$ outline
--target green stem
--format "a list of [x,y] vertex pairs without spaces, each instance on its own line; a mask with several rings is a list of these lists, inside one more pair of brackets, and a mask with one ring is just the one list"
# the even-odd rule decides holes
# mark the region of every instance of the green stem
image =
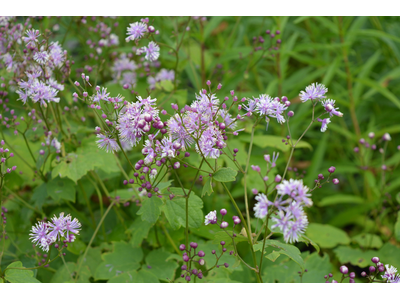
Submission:
[[83,255],[81,260],[80,261],[76,275],[75,282],[77,282],[78,277],[82,264],[83,260],[84,261],[88,251],[96,236],[106,217],[111,209],[115,203],[113,200],[103,215],[92,236],[90,241],[89,242]]
[[44,215],[44,213],[35,208],[28,203],[20,197],[10,189],[6,186],[4,186],[5,189],[17,199],[21,202],[28,208],[42,215],[43,217]]
[[161,227],[165,235],[172,246],[177,254],[180,255],[181,255],[181,253],[178,248],[175,244],[173,240],[166,229],[164,225],[161,225]]
[[[225,183],[222,183],[232,203],[236,209],[242,222],[243,222],[244,226],[250,246],[253,259],[254,265],[257,266],[257,263],[255,253],[253,247],[252,239],[248,230],[248,226],[240,210],[230,192]],[[256,273],[258,282],[263,282],[259,273]]]
[[80,182],[82,181],[78,181],[78,184],[82,192],[84,198],[86,202],[92,220],[93,226],[94,228],[96,225],[96,224],[93,212],[91,206],[89,198],[87,196],[86,191],[85,191],[82,183]]

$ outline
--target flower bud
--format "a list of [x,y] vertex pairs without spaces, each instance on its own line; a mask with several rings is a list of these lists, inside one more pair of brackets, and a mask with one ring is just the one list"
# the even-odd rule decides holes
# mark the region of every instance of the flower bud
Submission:
[[185,250],[186,246],[183,244],[182,243],[179,247],[180,250],[183,251]]
[[343,265],[343,266],[340,267],[340,272],[343,274],[347,274],[349,270],[348,269],[347,267]]
[[227,214],[227,210],[225,209],[221,209],[220,212],[220,214],[224,216],[225,215]]
[[376,271],[376,268],[374,266],[370,266],[369,269],[370,273],[372,273]]
[[380,263],[380,261],[379,257],[374,257],[370,260],[374,263],[377,264],[379,261]]
[[229,226],[228,222],[225,222],[225,221],[221,223],[220,228],[222,228],[223,229],[228,227]]

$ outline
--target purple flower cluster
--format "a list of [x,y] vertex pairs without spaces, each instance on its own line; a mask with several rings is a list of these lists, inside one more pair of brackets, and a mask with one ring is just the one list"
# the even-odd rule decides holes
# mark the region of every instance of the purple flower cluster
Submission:
[[315,83],[313,83],[305,88],[305,91],[301,91],[299,95],[300,99],[303,103],[308,101],[309,100],[320,100],[326,98],[325,94],[329,91],[328,90],[323,84]]
[[57,241],[61,241],[61,238],[64,238],[64,243],[70,243],[75,241],[76,235],[78,235],[81,228],[81,224],[75,217],[72,221],[71,215],[64,216],[64,213],[60,213],[59,217],[54,216],[49,222],[39,222],[34,226],[33,226],[30,234],[32,242],[41,247],[43,251],[49,252],[49,246]]
[[385,271],[384,275],[381,276],[382,278],[387,280],[388,283],[400,283],[400,274],[397,273],[397,269],[395,267],[391,266],[388,264],[386,264],[385,267]]
[[272,217],[272,219],[275,223],[271,228],[279,228],[283,233],[285,241],[291,243],[298,241],[300,237],[305,231],[308,224],[308,220],[303,208],[311,206],[312,202],[308,193],[309,189],[307,186],[304,186],[302,180],[296,180],[292,179],[288,180],[283,180],[283,182],[276,186],[277,192],[277,199],[273,202],[269,201],[266,195],[260,192],[255,198],[257,202],[254,208],[256,218],[264,218],[268,213],[270,206],[277,210],[278,210],[277,217]]
[[322,119],[317,117],[317,121],[321,123],[321,132],[325,132],[327,128],[329,123],[331,122],[330,118],[334,115],[340,117],[344,114],[338,111],[339,107],[335,107],[335,100],[328,99],[323,101],[321,100],[326,98],[325,94],[327,93],[328,89],[322,84],[314,83],[306,87],[305,91],[301,91],[299,95],[300,96],[300,100],[304,103],[311,99],[311,102],[315,101],[314,106],[316,102],[321,102],[321,104],[324,108],[327,114],[328,112],[330,117]]
[[249,99],[247,105],[244,105],[244,108],[247,112],[247,116],[251,116],[253,113],[257,113],[261,116],[265,116],[267,123],[269,122],[269,117],[275,118],[280,124],[284,123],[285,121],[283,114],[287,108],[290,104],[290,103],[285,96],[280,99],[279,97],[273,98],[271,96],[263,94],[257,98],[253,97],[253,99]]
[[[224,106],[220,107],[219,102],[215,94],[207,94],[205,90],[196,95],[196,100],[189,106],[187,106],[178,113],[171,117],[167,123],[169,131],[174,142],[178,142],[184,149],[190,148],[194,143],[196,151],[202,156],[208,158],[218,158],[222,152],[221,150],[226,147],[226,130],[236,128],[236,120],[232,118]],[[171,106],[178,111],[178,106],[174,104]],[[220,117],[220,122],[216,119]]]
[[29,97],[34,103],[39,102],[40,105],[47,107],[47,103],[53,102],[57,103],[61,100],[57,95],[59,91],[64,89],[64,86],[60,85],[54,80],[49,79],[45,82],[38,79],[42,73],[39,69],[39,71],[31,73],[26,73],[28,81],[21,80],[19,83],[20,90],[17,90],[17,94],[20,96],[18,100],[22,100],[24,105]]

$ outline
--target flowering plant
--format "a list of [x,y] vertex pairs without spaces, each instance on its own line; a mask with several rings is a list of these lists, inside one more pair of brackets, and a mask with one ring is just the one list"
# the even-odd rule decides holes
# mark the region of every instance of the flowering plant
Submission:
[[[0,237],[0,282],[233,282],[364,282],[399,283],[400,199],[397,167],[400,163],[398,140],[399,129],[392,114],[374,114],[379,110],[389,112],[399,108],[398,87],[387,83],[399,73],[376,65],[378,56],[365,59],[369,51],[354,42],[363,64],[353,70],[350,65],[355,63],[345,49],[358,34],[344,32],[353,19],[333,18],[339,27],[332,32],[343,51],[343,60],[336,59],[322,44],[309,43],[314,37],[305,34],[308,30],[301,19],[267,18],[267,27],[250,41],[245,33],[256,32],[250,19],[206,17],[28,17],[0,17],[0,118],[1,122],[0,171],[1,232]],[[310,20],[326,44],[331,44],[333,37],[326,38],[315,22],[328,19]],[[367,102],[378,93],[390,102]],[[353,27],[364,28],[362,18]],[[381,83],[376,87],[375,80],[380,76]]]

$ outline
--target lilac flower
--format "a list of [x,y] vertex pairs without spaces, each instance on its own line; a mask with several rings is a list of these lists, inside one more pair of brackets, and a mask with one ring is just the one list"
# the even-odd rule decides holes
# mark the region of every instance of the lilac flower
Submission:
[[386,263],[385,268],[386,269],[384,275],[382,275],[382,278],[387,280],[388,283],[399,283],[399,277],[400,275],[396,274],[398,269],[392,266],[389,267],[389,264],[387,264]]
[[111,69],[114,74],[113,76],[118,79],[120,78],[122,73],[125,71],[133,71],[137,69],[137,66],[135,62],[130,60],[124,52],[123,54],[121,54],[119,58],[115,60],[115,61]]
[[217,217],[216,210],[212,211],[210,213],[205,216],[205,225],[212,224],[216,224],[217,222]]
[[339,108],[335,108],[334,106],[335,104],[335,100],[327,99],[329,100],[322,101],[322,105],[325,109],[328,113],[329,112],[331,118],[334,114],[335,115],[339,117],[342,117],[343,115],[344,114],[338,111]]
[[257,106],[256,110],[259,111],[260,115],[264,115],[267,117],[272,117],[277,119],[278,123],[284,123],[285,119],[282,115],[287,108],[284,104],[277,100],[273,99],[268,95],[260,95],[259,102],[255,105]]
[[160,55],[160,48],[155,42],[151,41],[148,45],[147,47],[142,47],[141,50],[146,54],[145,57],[146,60],[153,61],[157,60]]
[[51,244],[58,240],[60,241],[62,237],[65,237],[67,242],[73,242],[75,239],[75,235],[79,234],[79,232],[81,225],[76,218],[72,221],[70,215],[64,217],[64,213],[60,213],[59,217],[54,216],[49,223],[39,222],[36,226],[32,227],[30,235],[33,243],[40,246],[44,251],[48,252]]
[[93,101],[94,102],[99,102],[101,100],[108,100],[109,96],[110,93],[107,93],[107,88],[103,88],[105,87],[101,88],[102,89],[96,92],[98,93],[94,96]]
[[65,62],[66,58],[67,51],[63,50],[61,46],[59,45],[58,41],[54,42],[51,42],[48,49],[49,53],[49,59],[48,64],[51,69],[53,69],[57,67],[60,68],[63,64]]
[[322,123],[321,126],[321,132],[325,132],[327,128],[327,125],[331,122],[330,119],[331,118],[320,119],[319,117],[317,120]]
[[73,242],[75,239],[75,235],[79,234],[79,230],[81,229],[81,225],[77,218],[72,219],[70,215],[67,215],[64,220],[65,226],[66,235],[66,239],[70,242]]
[[[59,90],[58,90],[36,78],[41,75],[41,72],[36,72],[32,73],[26,73],[28,77],[28,81],[26,82],[22,80],[18,83],[21,89],[16,92],[20,96],[18,100],[22,100],[25,104],[28,98],[32,99],[33,102],[38,102],[42,105],[46,107],[47,105],[46,101],[49,102],[54,102],[58,103],[61,99],[55,96],[57,96]],[[52,83],[56,83],[54,80]]]
[[254,112],[255,112],[257,108],[257,104],[259,100],[257,99],[249,99],[247,103],[247,107],[246,105],[242,105],[247,112],[248,110],[249,116]]
[[38,39],[37,39],[40,35],[40,34],[39,30],[31,29],[32,30],[27,30],[26,33],[27,37],[23,37],[24,42],[29,46],[35,47],[37,42],[38,42]]
[[65,224],[65,220],[64,213],[60,213],[60,216],[57,218],[54,214],[54,216],[48,224],[49,228],[49,232],[48,236],[53,239],[56,240],[61,240],[61,237],[64,237],[64,232],[66,228]]
[[145,23],[141,22],[134,22],[136,23],[131,23],[129,27],[127,27],[127,33],[128,37],[126,38],[126,42],[128,42],[131,40],[135,40],[139,39],[148,31],[147,26]]
[[97,143],[99,148],[101,149],[105,149],[106,153],[111,152],[117,151],[120,149],[118,144],[116,140],[107,136],[103,134],[97,134],[98,139],[99,138],[96,142]]
[[313,100],[317,99],[319,100],[323,98],[326,98],[325,93],[329,90],[322,84],[314,83],[308,86],[307,86],[305,91],[301,91],[299,95],[301,100],[303,103],[309,100]]
[[275,167],[276,166],[276,162],[279,156],[279,152],[275,153],[274,151],[273,153],[273,157],[271,162],[270,156],[269,154],[265,155],[264,154],[264,159],[269,163],[271,164],[271,167]]
[[46,62],[47,62],[49,58],[49,54],[45,51],[41,51],[43,52],[36,52],[33,57],[35,61],[42,65],[46,64]]
[[[290,243],[297,242],[303,233],[304,234],[305,230],[308,225],[308,220],[301,206],[297,206],[296,209],[298,211],[294,212],[288,209],[285,213],[284,210],[280,210],[277,217],[273,217],[272,220],[276,223],[270,227],[272,228],[279,228],[282,232],[284,236],[285,243]],[[294,214],[299,215],[296,218]]]
[[161,142],[160,149],[161,157],[167,157],[171,158],[175,157],[175,153],[176,151],[173,147],[173,146],[175,143],[172,139],[171,137],[164,137]]
[[30,236],[31,241],[37,245],[41,242],[41,240],[47,236],[48,231],[48,227],[47,223],[43,222],[39,222],[35,225],[37,226],[32,226],[32,229],[30,234],[31,238]]
[[268,200],[266,195],[262,193],[260,193],[254,198],[258,201],[254,207],[255,215],[256,218],[260,218],[261,219],[265,217],[268,213],[268,207],[272,205],[273,203]]
[[2,59],[7,70],[7,72],[9,72],[13,71],[13,62],[14,64],[13,57],[10,53],[6,53],[0,57]]
[[174,70],[161,69],[157,74],[156,76],[156,80],[159,81],[169,80],[172,81],[175,79],[175,74]]
[[282,196],[286,195],[298,202],[302,202],[305,206],[312,206],[313,202],[309,197],[312,195],[306,193],[310,190],[309,189],[308,187],[303,185],[303,181],[301,180],[297,180],[292,179],[288,180],[284,180],[278,185],[276,187],[278,194],[278,195]]

